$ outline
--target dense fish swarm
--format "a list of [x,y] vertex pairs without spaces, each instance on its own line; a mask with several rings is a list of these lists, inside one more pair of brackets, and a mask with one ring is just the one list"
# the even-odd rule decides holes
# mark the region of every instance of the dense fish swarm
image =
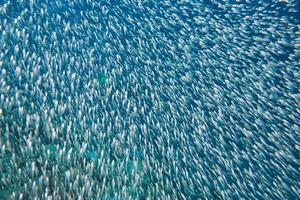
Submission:
[[300,67],[300,42],[299,7],[297,0],[184,0],[178,1],[136,0],[1,0],[0,5],[0,199],[227,199],[300,199]]

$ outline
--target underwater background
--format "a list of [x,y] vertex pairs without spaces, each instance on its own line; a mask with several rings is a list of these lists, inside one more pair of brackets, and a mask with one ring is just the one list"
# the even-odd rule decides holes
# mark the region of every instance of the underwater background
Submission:
[[300,199],[300,95],[299,91],[300,77],[300,2],[295,0],[143,0],[0,0],[0,199],[203,199]]

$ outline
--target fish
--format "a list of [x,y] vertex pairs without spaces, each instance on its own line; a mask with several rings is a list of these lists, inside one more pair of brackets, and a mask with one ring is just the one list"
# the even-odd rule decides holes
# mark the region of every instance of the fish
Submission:
[[263,199],[299,199],[299,140],[299,85],[300,75],[299,71],[300,45],[299,6],[296,0],[225,1],[221,0],[153,1],[112,0],[95,2],[88,0],[6,0],[0,3],[0,199]]

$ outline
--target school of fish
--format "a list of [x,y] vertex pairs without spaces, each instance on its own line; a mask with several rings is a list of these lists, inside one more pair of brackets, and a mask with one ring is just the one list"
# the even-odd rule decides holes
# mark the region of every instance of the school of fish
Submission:
[[48,200],[71,199],[121,199],[184,199],[300,199],[300,19],[299,2],[295,0],[163,0],[0,0],[0,199],[39,199]]

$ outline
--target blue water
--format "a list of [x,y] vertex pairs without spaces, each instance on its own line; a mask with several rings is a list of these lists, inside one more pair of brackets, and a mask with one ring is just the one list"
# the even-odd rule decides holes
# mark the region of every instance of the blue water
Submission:
[[[7,4],[6,12],[0,11],[0,49],[2,65],[0,69],[0,107],[2,111],[0,122],[1,143],[0,158],[0,199],[16,198],[45,198],[46,187],[54,198],[78,199],[80,195],[85,199],[280,199],[298,199],[300,187],[299,176],[300,159],[299,69],[299,2],[262,1],[258,2],[238,1],[102,1],[47,1],[37,0],[31,7],[29,2],[11,1],[0,1],[1,8]],[[92,180],[91,192],[82,192],[82,188],[89,183],[82,179],[73,187],[77,175]],[[66,172],[75,168],[76,174],[67,183]],[[17,37],[17,31],[25,30],[27,39]],[[60,105],[67,105],[64,112],[55,106],[56,102]],[[37,172],[31,174],[32,162],[36,163]],[[16,66],[22,67],[21,76],[16,73]],[[87,163],[92,164],[96,167],[89,172]],[[127,197],[122,190],[122,185],[127,187]],[[16,24],[15,20],[27,9],[25,13]],[[80,154],[84,142],[88,147]],[[34,180],[39,189],[32,189]],[[66,31],[66,23],[70,23],[70,30]],[[47,186],[43,172],[49,178]],[[66,158],[70,150],[71,162]],[[24,107],[24,115],[20,111],[20,107]],[[27,125],[28,115],[32,121]],[[59,136],[52,138],[54,131]],[[32,138],[32,149],[28,145]],[[137,159],[137,170],[133,165]],[[16,44],[20,47],[16,54]],[[136,125],[136,132],[131,131]],[[118,147],[114,141],[120,142]]]

